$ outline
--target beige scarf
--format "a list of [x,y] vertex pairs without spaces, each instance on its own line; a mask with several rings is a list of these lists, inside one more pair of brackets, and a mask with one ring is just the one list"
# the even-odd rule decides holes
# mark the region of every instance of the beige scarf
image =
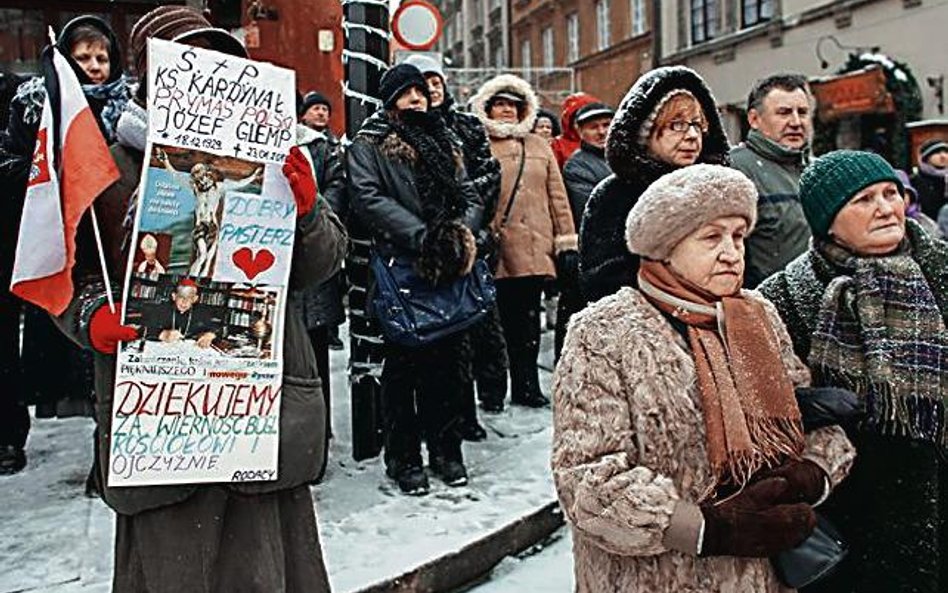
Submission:
[[720,486],[742,487],[759,469],[779,464],[787,457],[799,459],[804,446],[802,424],[792,385],[782,361],[777,338],[761,303],[738,296],[718,298],[681,278],[662,263],[643,259],[639,273],[640,290],[655,307],[687,324],[689,340],[696,367],[698,386],[705,419],[708,457],[715,479],[710,495]]

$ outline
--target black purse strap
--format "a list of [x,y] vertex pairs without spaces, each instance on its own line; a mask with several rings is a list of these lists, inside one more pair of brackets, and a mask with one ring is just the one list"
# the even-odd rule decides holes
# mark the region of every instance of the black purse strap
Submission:
[[520,141],[521,147],[521,155],[520,164],[516,179],[513,185],[509,200],[497,231],[504,229],[507,223],[516,197],[518,192],[518,188],[525,166],[526,154],[524,141],[521,137]]

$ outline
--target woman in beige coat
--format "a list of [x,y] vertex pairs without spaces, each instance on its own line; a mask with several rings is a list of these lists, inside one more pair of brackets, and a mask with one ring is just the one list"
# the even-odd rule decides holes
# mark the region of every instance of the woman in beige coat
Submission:
[[500,198],[490,227],[499,238],[497,268],[495,272],[498,305],[510,359],[511,399],[513,403],[534,407],[546,406],[550,401],[540,392],[537,370],[540,335],[541,294],[545,280],[556,277],[557,259],[576,258],[577,237],[564,184],[554,155],[547,141],[531,132],[538,112],[537,96],[527,82],[513,75],[500,75],[485,83],[472,99],[472,110],[483,122],[490,138],[492,155],[500,162],[502,169]]
[[573,529],[576,586],[579,592],[772,593],[791,591],[777,580],[768,558],[800,544],[814,529],[813,509],[846,474],[854,458],[854,449],[838,426],[821,428],[805,435],[793,390],[808,383],[809,373],[793,353],[791,341],[773,306],[757,294],[742,291],[743,241],[756,219],[756,189],[742,173],[716,165],[697,165],[663,176],[646,190],[627,218],[627,242],[631,251],[642,257],[638,289],[628,287],[592,305],[572,319],[554,381],[554,436],[552,466],[560,501]]

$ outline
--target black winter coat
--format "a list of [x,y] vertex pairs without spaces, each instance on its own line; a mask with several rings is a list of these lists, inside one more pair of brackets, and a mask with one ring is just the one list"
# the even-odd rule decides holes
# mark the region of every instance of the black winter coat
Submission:
[[573,154],[567,161],[563,170],[563,177],[566,187],[574,220],[581,220],[587,202],[592,192],[598,183],[610,175],[612,171],[605,158],[604,149],[593,146],[583,142],[580,149]]
[[[312,158],[319,194],[330,206],[335,214],[345,223],[348,213],[348,201],[345,168],[340,142],[327,131],[323,136],[313,131],[315,138],[304,145]],[[300,301],[304,321],[308,330],[339,325],[345,321],[345,311],[342,300],[345,289],[345,282],[341,271],[319,285],[306,290],[301,296]]]
[[941,207],[948,203],[948,176],[937,176],[928,174],[920,171],[911,181],[919,196],[919,204],[923,213],[934,220],[937,220]]
[[[414,170],[418,156],[412,148],[398,137],[390,125],[388,112],[377,112],[366,120],[347,151],[349,193],[352,215],[367,227],[376,247],[383,256],[405,256],[416,257],[420,254],[428,229],[423,218],[423,206],[417,189]],[[467,206],[462,221],[473,232],[483,223],[483,200],[467,176],[462,163],[457,162],[457,173],[463,192],[461,197]],[[457,148],[460,155],[460,141]]]
[[629,253],[625,237],[626,218],[639,197],[649,185],[663,175],[675,170],[677,166],[655,160],[639,142],[639,130],[661,99],[674,89],[685,89],[692,93],[700,104],[709,123],[709,132],[704,135],[702,147],[697,163],[729,165],[729,145],[716,106],[716,102],[708,87],[698,74],[686,67],[675,66],[655,69],[639,78],[625,96],[610,126],[606,149],[606,160],[614,173],[596,186],[586,205],[581,224],[579,240],[580,261],[579,268],[581,289],[589,302],[614,294],[623,286],[636,286],[639,258]]

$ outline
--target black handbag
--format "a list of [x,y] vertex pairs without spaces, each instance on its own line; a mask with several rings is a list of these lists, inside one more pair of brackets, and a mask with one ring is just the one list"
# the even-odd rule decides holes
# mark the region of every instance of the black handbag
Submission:
[[834,526],[824,517],[817,513],[817,524],[812,534],[801,544],[795,548],[780,553],[771,559],[777,577],[784,584],[793,588],[800,588],[814,583],[830,575],[848,553],[848,547]]
[[383,258],[374,252],[369,263],[375,279],[375,288],[371,299],[372,313],[379,323],[386,338],[392,342],[405,346],[416,347],[430,344],[444,337],[466,329],[485,316],[492,307],[496,298],[496,290],[491,272],[483,259],[477,259],[470,273],[448,284],[435,285],[418,275],[414,268],[414,258],[394,257]]

